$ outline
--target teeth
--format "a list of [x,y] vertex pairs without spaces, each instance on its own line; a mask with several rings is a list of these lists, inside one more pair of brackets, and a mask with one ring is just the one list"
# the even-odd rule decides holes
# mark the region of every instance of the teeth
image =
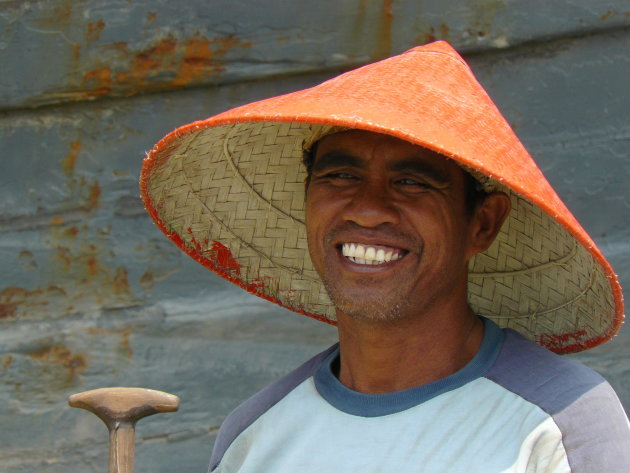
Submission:
[[371,260],[371,261],[376,259],[376,251],[374,247],[368,247],[365,251],[365,259],[367,260]]
[[358,243],[344,243],[342,246],[342,254],[353,262],[357,264],[373,265],[382,264],[386,262],[393,261],[400,259],[403,255],[402,251],[395,249],[385,250],[382,248],[376,248],[372,246],[363,245]]

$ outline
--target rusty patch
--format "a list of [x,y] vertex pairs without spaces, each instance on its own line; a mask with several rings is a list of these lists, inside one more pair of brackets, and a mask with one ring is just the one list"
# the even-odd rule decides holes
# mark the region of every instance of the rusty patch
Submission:
[[441,39],[446,40],[450,39],[449,38],[449,28],[447,24],[442,23],[440,26],[440,31]]
[[426,44],[434,41],[437,39],[435,34],[435,30],[434,27],[430,27],[429,29],[424,35],[421,41],[419,42],[422,44]]
[[64,173],[68,176],[72,175],[75,169],[76,161],[78,154],[82,146],[82,141],[78,140],[74,141],[70,144],[70,150],[68,154],[62,159],[61,164],[62,169]]
[[77,43],[73,44],[72,43],[71,49],[72,47],[72,58],[75,63],[78,63],[81,55],[81,44]]
[[157,14],[154,12],[148,12],[146,18],[149,23],[151,23],[155,21],[157,17]]
[[375,57],[377,59],[382,59],[390,56],[392,52],[392,35],[393,13],[393,0],[383,0],[382,10],[377,38],[379,39],[376,46]]
[[99,207],[101,194],[102,192],[100,186],[96,180],[90,188],[90,191],[87,200],[87,206],[91,209],[96,209]]
[[113,277],[113,289],[115,294],[119,295],[124,294],[128,294],[130,290],[128,278],[128,273],[126,269],[122,267],[117,268]]
[[73,238],[77,236],[79,232],[79,230],[76,226],[72,226],[64,230],[64,234],[68,236]]
[[6,357],[5,355],[3,362],[3,366],[5,370],[8,369],[12,365],[13,361],[13,356],[11,355],[7,355]]
[[110,66],[106,66],[87,72],[84,76],[83,86],[86,90],[81,93],[89,97],[92,97],[109,94],[112,90],[112,74]]
[[114,56],[107,63],[85,73],[80,91],[64,97],[76,100],[91,99],[110,94],[129,95],[142,91],[160,90],[200,83],[207,76],[220,74],[225,68],[223,60],[226,53],[236,47],[251,47],[253,43],[244,41],[235,36],[209,39],[198,34],[183,41],[179,41],[171,35],[142,50],[134,50],[125,42],[113,43],[105,47],[113,52]]
[[87,366],[87,357],[83,354],[74,353],[66,347],[60,344],[48,346],[35,352],[28,354],[29,357],[41,362],[55,364],[63,366],[67,371],[68,374],[67,381],[72,382],[78,373],[82,372]]
[[50,286],[45,290],[40,289],[30,290],[19,287],[8,287],[0,291],[0,319],[7,319],[16,317],[20,306],[35,307],[47,306],[48,302],[44,300],[37,300],[46,292],[56,292],[60,289],[54,286]]
[[33,253],[27,250],[21,250],[18,256],[18,260],[21,266],[25,270],[32,270],[37,269],[38,265],[34,259],[35,257]]
[[607,12],[603,14],[600,18],[600,21],[605,21],[612,17],[617,15],[617,12],[613,10],[608,10]]
[[154,277],[152,272],[148,269],[147,269],[140,278],[139,283],[144,290],[148,292],[149,291],[153,289],[154,283]]
[[119,347],[119,352],[127,358],[131,358],[133,354],[133,350],[131,346],[131,340],[132,332],[131,328],[115,329],[113,330],[109,329],[105,329],[97,327],[92,327],[86,331],[91,335],[118,335],[121,337]]
[[87,36],[88,40],[95,40],[99,39],[102,32],[105,29],[106,23],[101,19],[96,22],[92,23],[88,23],[87,28],[88,29]]

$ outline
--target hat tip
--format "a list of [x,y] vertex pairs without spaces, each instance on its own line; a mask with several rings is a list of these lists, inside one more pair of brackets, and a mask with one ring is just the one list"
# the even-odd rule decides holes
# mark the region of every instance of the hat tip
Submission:
[[458,54],[455,48],[448,42],[444,40],[438,40],[432,42],[419,45],[409,50],[408,52],[427,52],[431,51],[436,52],[440,52],[454,54]]

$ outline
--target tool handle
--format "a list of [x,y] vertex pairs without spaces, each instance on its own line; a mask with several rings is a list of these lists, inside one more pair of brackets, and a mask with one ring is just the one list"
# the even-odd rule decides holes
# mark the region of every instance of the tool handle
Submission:
[[135,428],[131,422],[115,422],[109,430],[109,473],[134,473],[135,436]]
[[97,415],[106,425],[109,431],[109,473],[133,473],[134,469],[135,431],[135,423],[141,418],[157,413],[177,411],[179,404],[179,397],[164,392],[141,388],[112,387],[93,390],[71,395],[68,400],[70,406],[85,409]]

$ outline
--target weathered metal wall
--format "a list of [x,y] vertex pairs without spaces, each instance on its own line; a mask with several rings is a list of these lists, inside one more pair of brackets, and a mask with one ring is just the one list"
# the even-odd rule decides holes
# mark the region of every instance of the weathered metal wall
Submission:
[[[137,472],[204,471],[216,430],[228,411],[253,392],[335,340],[335,329],[282,310],[246,294],[204,270],[173,247],[150,222],[138,197],[137,180],[143,154],[164,134],[179,125],[252,100],[312,85],[343,69],[395,53],[436,38],[446,38],[465,53],[471,65],[557,189],[630,287],[630,180],[629,140],[630,14],[626,1],[559,2],[491,0],[439,2],[344,0],[301,2],[286,0],[188,2],[83,0],[79,1],[0,1],[0,322],[0,472],[93,472],[106,470],[106,430],[94,415],[65,406],[70,393],[110,385],[146,386],[178,394],[183,401],[180,412],[142,420],[138,427]],[[615,340],[578,357],[608,377],[630,409],[630,334],[626,328]]]

